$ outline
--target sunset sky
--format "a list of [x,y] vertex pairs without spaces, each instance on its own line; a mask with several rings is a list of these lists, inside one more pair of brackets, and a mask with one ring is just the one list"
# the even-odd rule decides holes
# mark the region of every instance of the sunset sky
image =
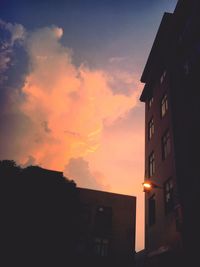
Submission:
[[57,1],[49,0],[17,0],[0,0],[0,159],[12,159],[22,166],[33,165],[39,165],[45,168],[62,171],[65,175],[76,182],[77,186],[137,196],[137,218],[136,251],[144,248],[144,208],[142,186],[144,175],[144,104],[139,102],[139,98],[144,85],[139,81],[164,12],[173,12],[177,0],[61,0]]

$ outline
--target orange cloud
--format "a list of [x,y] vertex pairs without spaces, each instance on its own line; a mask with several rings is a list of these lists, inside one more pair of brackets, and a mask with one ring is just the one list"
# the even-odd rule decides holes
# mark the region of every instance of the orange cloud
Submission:
[[106,180],[104,176],[100,171],[96,171],[92,172],[91,171],[89,164],[86,160],[80,157],[76,158],[71,158],[68,163],[65,167],[65,173],[68,177],[75,178],[77,183],[79,187],[88,188],[88,187],[93,189],[100,190],[108,191],[110,188],[105,182],[106,182]]
[[[27,42],[27,51],[30,58],[30,72],[27,76],[22,90],[26,97],[19,107],[20,111],[31,119],[34,126],[31,133],[26,138],[29,145],[20,160],[23,164],[31,154],[37,163],[48,168],[59,169],[63,169],[66,163],[72,158],[83,157],[96,151],[101,144],[102,131],[105,124],[109,124],[116,120],[119,116],[124,116],[130,109],[136,105],[140,89],[139,82],[129,95],[113,93],[113,88],[110,87],[109,82],[113,77],[102,70],[92,70],[83,65],[77,68],[72,62],[71,51],[61,44],[60,39],[63,33],[62,29],[54,27],[41,29],[31,34]],[[133,81],[134,85],[136,78],[132,75],[122,72],[120,74],[125,83]]]

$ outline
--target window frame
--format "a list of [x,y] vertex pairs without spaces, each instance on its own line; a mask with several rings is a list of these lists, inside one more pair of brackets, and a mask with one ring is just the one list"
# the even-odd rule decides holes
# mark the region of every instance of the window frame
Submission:
[[152,151],[149,156],[148,161],[149,175],[149,177],[152,177],[155,172],[155,155],[154,151]]
[[164,182],[163,187],[164,199],[165,213],[166,215],[170,213],[174,210],[174,186],[172,177],[170,177]]
[[148,200],[148,225],[151,226],[155,224],[156,222],[156,201],[155,194],[153,194]]
[[153,96],[152,94],[148,100],[148,109],[150,110],[153,104],[154,100]]
[[109,239],[105,238],[95,238],[94,241],[94,254],[97,256],[103,257],[107,257],[108,256],[109,248]]
[[155,132],[155,127],[154,120],[153,116],[152,116],[148,123],[148,140],[152,140],[151,139],[153,136]]
[[163,118],[166,114],[169,108],[169,104],[168,97],[167,93],[165,92],[162,97],[161,99],[160,106],[160,110],[161,118]]
[[162,159],[164,160],[168,157],[171,152],[171,141],[170,132],[168,128],[164,133],[161,140],[162,148]]
[[162,73],[162,75],[160,77],[160,83],[162,84],[163,83],[166,76],[167,72],[165,69]]
[[110,236],[112,231],[112,222],[113,210],[111,206],[104,206],[100,205],[96,207],[96,211],[94,219],[94,234],[100,238],[105,238]]
[[189,62],[187,61],[186,61],[183,66],[184,73],[186,76],[189,75],[189,74],[191,70],[191,66]]

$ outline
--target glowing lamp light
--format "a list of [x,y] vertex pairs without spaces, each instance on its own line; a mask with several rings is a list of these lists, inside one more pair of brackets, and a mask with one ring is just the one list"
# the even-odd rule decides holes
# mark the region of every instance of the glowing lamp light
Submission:
[[144,192],[148,192],[151,191],[152,187],[152,184],[149,182],[147,181],[143,183],[143,190]]
[[143,184],[143,192],[149,192],[153,189],[151,188],[158,188],[162,189],[162,187],[158,185],[151,181],[145,181]]

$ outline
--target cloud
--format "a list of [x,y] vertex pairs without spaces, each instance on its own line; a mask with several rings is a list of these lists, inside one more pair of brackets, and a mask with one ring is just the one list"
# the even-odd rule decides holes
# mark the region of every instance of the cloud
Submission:
[[24,27],[20,24],[16,24],[8,23],[0,19],[0,32],[1,36],[0,45],[0,84],[8,80],[8,76],[5,72],[9,69],[10,66],[12,66],[12,62],[14,51],[14,46],[17,42],[20,46],[25,38],[26,33]]
[[53,26],[53,31],[55,35],[55,38],[56,36],[59,40],[63,35],[63,29],[55,26],[54,28]]
[[36,161],[35,158],[30,155],[29,155],[27,160],[22,166],[23,168],[33,165],[35,165]]
[[64,174],[65,172],[65,176],[69,177],[75,181],[78,187],[90,188],[98,190],[109,188],[109,186],[104,184],[105,177],[104,176],[101,172],[96,171],[92,172],[91,171],[89,167],[89,162],[80,157],[78,158],[71,158],[68,163],[65,167]]
[[31,119],[24,114],[20,112],[18,112],[14,106],[14,104],[11,99],[7,99],[7,105],[8,105],[6,110],[1,110],[0,117],[0,159],[12,159],[20,162],[20,159],[24,157],[24,154],[27,154],[27,156],[24,162],[26,161],[29,154],[30,155],[29,151],[30,143],[29,145],[30,137],[34,131],[35,126]]
[[49,128],[48,123],[47,121],[43,121],[41,124],[43,128],[46,133],[51,133],[51,129]]
[[[7,24],[14,37],[12,43],[21,38],[28,57],[28,68],[29,72],[25,74],[24,81],[20,89],[14,88],[9,94],[9,98],[6,103],[9,108],[2,114],[1,121],[6,123],[6,129],[0,133],[1,141],[1,145],[4,149],[0,156],[2,159],[5,155],[10,156],[18,162],[25,165],[30,159],[30,155],[34,160],[35,164],[39,164],[44,167],[53,169],[64,170],[66,164],[71,163],[71,159],[79,159],[80,167],[87,166],[80,160],[92,153],[96,153],[102,145],[103,139],[103,130],[117,120],[126,116],[130,109],[137,105],[138,97],[141,88],[136,76],[129,73],[119,72],[114,75],[103,70],[92,70],[83,64],[77,67],[73,63],[72,50],[61,43],[61,39],[64,33],[63,29],[55,26],[41,28],[31,32],[22,31],[22,27]],[[88,169],[87,175],[88,179],[101,180],[102,174],[97,172],[91,174]],[[115,88],[111,84],[116,84],[119,79],[124,86],[121,91]]]
[[13,24],[12,23],[8,23],[0,19],[0,27],[6,30],[10,33],[10,45],[12,45],[16,42],[19,41],[19,42],[25,39],[26,32],[24,27],[23,26],[23,25],[17,23]]
[[0,55],[0,69],[2,73],[8,68],[8,65],[10,61],[10,57],[8,56],[8,52],[6,51],[2,51],[2,53]]
[[112,57],[110,58],[109,59],[109,63],[118,63],[123,61],[126,60],[126,57]]
[[135,91],[135,88],[140,88],[140,84],[139,80],[135,74],[126,72],[124,71],[113,71],[109,78],[108,83],[112,91],[115,95],[119,94],[127,96],[127,97],[132,95]]

